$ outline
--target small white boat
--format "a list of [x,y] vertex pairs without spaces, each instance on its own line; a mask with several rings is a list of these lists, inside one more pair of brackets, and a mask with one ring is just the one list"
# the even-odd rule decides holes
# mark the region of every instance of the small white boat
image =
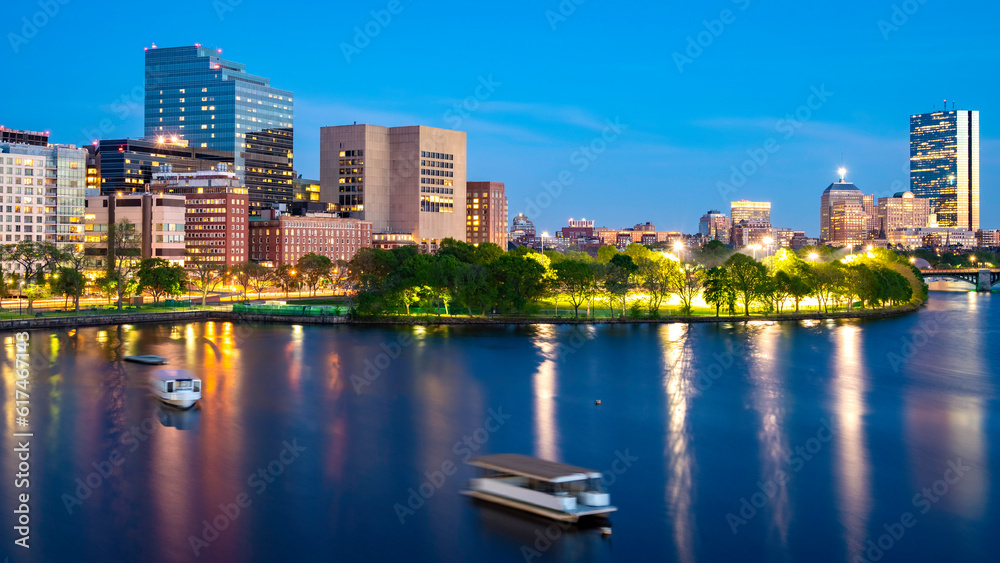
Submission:
[[523,510],[558,520],[574,522],[585,516],[605,516],[618,508],[610,505],[609,493],[603,491],[601,485],[601,472],[518,454],[494,454],[471,459],[467,463],[483,470],[483,476],[471,480],[469,489],[461,492],[475,498]]
[[195,378],[191,372],[179,369],[160,369],[154,371],[150,377],[150,387],[153,393],[164,403],[183,409],[191,408],[201,397],[201,380]]
[[155,355],[134,355],[132,356],[125,356],[123,360],[139,363],[153,365],[162,365],[167,364],[166,358]]

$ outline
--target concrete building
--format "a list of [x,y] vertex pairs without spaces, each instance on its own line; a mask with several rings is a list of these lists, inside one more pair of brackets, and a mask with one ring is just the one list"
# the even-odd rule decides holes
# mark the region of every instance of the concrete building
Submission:
[[731,202],[731,223],[734,225],[742,221],[764,222],[771,223],[771,202],[756,202],[745,200],[739,201]]
[[978,246],[982,248],[995,248],[1000,247],[1000,230],[981,230],[976,232]]
[[68,249],[82,250],[84,239],[84,203],[86,179],[86,151],[71,145],[53,145],[43,146],[0,142],[0,186],[3,201],[0,223],[4,243],[14,243],[24,240],[43,241],[61,245]]
[[732,223],[728,216],[718,210],[709,210],[706,214],[702,216],[699,222],[699,234],[709,238],[709,240],[717,240],[728,244],[731,238],[730,235]]
[[771,245],[773,246],[775,238],[775,232],[770,222],[741,220],[733,226],[732,233],[732,243],[736,249],[744,248],[756,245],[763,247],[767,244],[765,239],[771,239]]
[[285,264],[294,264],[304,255],[313,253],[329,257],[333,260],[350,261],[360,249],[373,247],[372,223],[358,219],[340,218],[333,214],[321,213],[294,216],[264,211],[260,217],[250,221],[250,259],[276,267]]
[[249,192],[234,172],[229,171],[226,164],[220,163],[217,170],[175,173],[168,164],[152,176],[150,191],[154,193],[175,194],[183,196],[186,202],[185,237],[189,267],[205,261],[229,267],[247,261],[247,249],[249,237],[248,223],[250,208]]
[[893,197],[879,198],[878,203],[878,217],[877,228],[881,238],[885,238],[885,233],[902,228],[918,228],[930,226],[930,198],[916,198],[912,192],[897,192]]
[[508,204],[504,184],[499,182],[467,182],[466,225],[466,239],[468,243],[476,245],[486,242],[495,244],[505,249],[508,240],[507,221]]
[[337,212],[345,216],[371,222],[375,234],[410,234],[424,251],[434,251],[442,239],[466,240],[466,132],[421,126],[393,127],[360,124],[321,128],[321,201],[337,202]]
[[86,212],[84,225],[87,245],[85,251],[95,259],[95,266],[98,270],[107,268],[107,246],[108,226],[127,218],[140,233],[140,259],[161,258],[178,265],[185,266],[185,231],[186,201],[184,196],[163,194],[137,193],[125,195],[101,195],[87,197],[85,201]]
[[805,245],[806,236],[804,231],[784,228],[777,228],[772,230],[774,231],[773,241],[776,248],[788,248],[797,250]]
[[523,239],[535,237],[536,231],[535,224],[522,213],[520,213],[513,218],[509,236],[511,242],[517,242]]
[[917,198],[929,198],[932,212],[936,214],[939,226],[975,231],[980,228],[980,187],[979,111],[951,110],[914,115],[910,116],[910,190]]
[[269,78],[248,73],[245,64],[222,58],[221,49],[212,49],[197,44],[191,46],[145,49],[145,96],[144,135],[146,139],[179,138],[193,147],[224,151],[233,155],[234,171],[247,189],[253,212],[270,207],[270,203],[290,203],[292,196],[293,164],[293,130],[294,108],[292,92],[271,87]]

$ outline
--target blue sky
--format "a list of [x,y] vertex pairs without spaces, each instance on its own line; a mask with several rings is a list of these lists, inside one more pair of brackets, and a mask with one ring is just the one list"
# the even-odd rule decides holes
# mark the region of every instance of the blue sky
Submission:
[[[210,0],[106,6],[74,0],[51,0],[59,10],[49,17],[37,1],[7,0],[3,14],[0,76],[5,76],[0,125],[51,132],[53,142],[87,144],[104,119],[105,137],[142,136],[143,47],[201,44],[224,49],[225,55],[295,94],[296,168],[307,177],[319,177],[319,127],[357,121],[390,126],[419,124],[467,130],[469,179],[506,182],[512,214],[529,209],[541,229],[556,230],[570,217],[595,219],[599,226],[622,227],[651,220],[660,228],[695,232],[700,214],[739,198],[771,200],[775,226],[803,229],[818,237],[819,197],[844,159],[850,180],[867,192],[883,195],[908,187],[908,116],[957,102],[956,108],[981,110],[982,225],[1000,228],[1000,199],[993,188],[1000,174],[1000,112],[996,94],[1000,61],[994,28],[1000,8],[993,2],[944,2],[940,0],[772,2],[745,0],[627,4],[597,0],[420,3],[416,0],[386,0],[334,3]],[[751,172],[739,186],[732,184],[733,166]],[[34,30],[21,19],[45,23]],[[360,38],[354,27],[371,32]]]

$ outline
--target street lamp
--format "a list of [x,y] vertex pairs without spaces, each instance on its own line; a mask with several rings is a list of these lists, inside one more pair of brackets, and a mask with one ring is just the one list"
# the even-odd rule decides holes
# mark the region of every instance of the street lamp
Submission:
[[673,244],[673,248],[676,254],[677,254],[678,260],[683,261],[683,255],[684,246],[683,242],[679,241],[675,241]]
[[750,246],[753,251],[753,256],[756,261],[757,257],[756,252],[761,248],[761,244],[754,244]]
[[813,252],[811,252],[808,256],[808,257],[811,262],[815,262],[818,257],[819,257],[817,253]]
[[763,242],[765,246],[766,256],[770,256],[770,249],[774,242],[774,239],[771,237],[764,237]]

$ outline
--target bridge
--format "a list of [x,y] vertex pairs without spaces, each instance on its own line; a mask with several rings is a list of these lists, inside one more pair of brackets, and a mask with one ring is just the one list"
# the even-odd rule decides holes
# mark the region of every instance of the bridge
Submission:
[[976,286],[977,291],[990,292],[992,288],[1000,279],[1000,268],[988,269],[967,268],[963,269],[924,269],[920,271],[925,279],[933,277],[943,278],[964,281]]

